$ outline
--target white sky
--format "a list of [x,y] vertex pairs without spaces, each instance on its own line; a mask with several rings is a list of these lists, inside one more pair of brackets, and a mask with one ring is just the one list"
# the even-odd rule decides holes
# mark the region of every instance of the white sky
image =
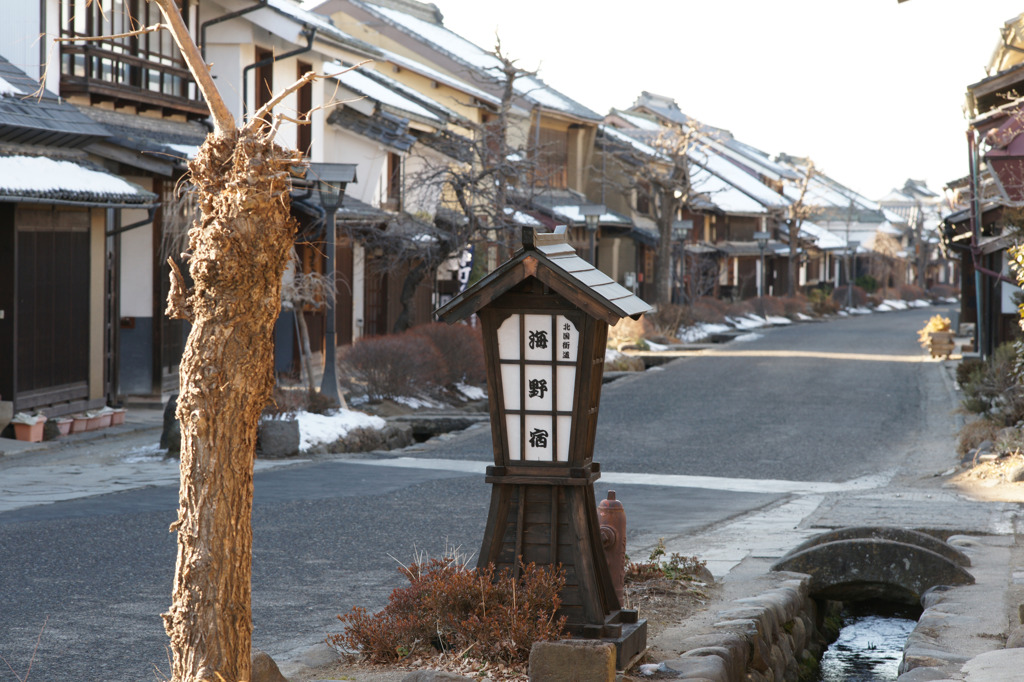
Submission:
[[710,125],[728,129],[738,138],[773,155],[782,152],[811,157],[825,173],[874,200],[911,178],[925,179],[936,192],[950,180],[966,175],[965,121],[962,110],[966,86],[986,77],[984,69],[998,41],[1002,23],[1024,11],[1024,0],[761,0],[634,0],[630,2],[543,0],[484,2],[477,0],[433,0],[444,15],[446,26],[484,48],[493,49],[496,29],[506,53],[526,68],[539,68],[539,74],[547,83],[603,115],[612,107],[627,108],[643,90],[674,97],[684,112]]

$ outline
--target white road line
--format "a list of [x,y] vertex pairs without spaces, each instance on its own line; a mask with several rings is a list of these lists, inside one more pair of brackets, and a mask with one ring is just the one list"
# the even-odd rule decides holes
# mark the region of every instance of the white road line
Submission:
[[[835,492],[872,489],[886,485],[892,477],[892,471],[838,483],[768,479],[754,479],[680,475],[613,472],[606,471],[601,473],[601,480],[607,483],[626,485],[641,485],[719,490],[723,491],[774,494],[821,494]],[[477,461],[401,457],[393,459],[354,459],[338,460],[347,463],[378,466],[437,470],[479,474],[484,474],[488,463]]]

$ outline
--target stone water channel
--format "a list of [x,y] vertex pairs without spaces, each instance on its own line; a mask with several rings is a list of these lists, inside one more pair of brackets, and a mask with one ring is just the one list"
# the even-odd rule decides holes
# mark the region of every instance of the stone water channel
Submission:
[[886,602],[853,603],[842,610],[842,628],[837,639],[831,644],[821,659],[817,682],[890,682],[897,680],[905,642],[915,627],[921,612],[920,608],[893,604]]

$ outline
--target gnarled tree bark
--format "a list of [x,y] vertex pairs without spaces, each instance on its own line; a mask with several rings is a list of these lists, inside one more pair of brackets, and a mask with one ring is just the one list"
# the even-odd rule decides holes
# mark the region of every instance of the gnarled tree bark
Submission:
[[258,422],[273,388],[273,326],[279,312],[282,277],[292,246],[296,225],[290,214],[288,166],[297,162],[297,153],[273,144],[274,127],[250,123],[238,131],[171,0],[154,0],[165,14],[168,24],[211,108],[216,129],[204,143],[189,167],[202,215],[189,232],[189,270],[195,286],[189,291],[174,267],[167,315],[190,320],[193,324],[180,365],[180,392],[177,409],[182,437],[178,520],[170,528],[178,532],[178,549],[171,609],[163,616],[173,655],[172,676],[173,682],[239,682],[250,679],[251,633],[252,480]]

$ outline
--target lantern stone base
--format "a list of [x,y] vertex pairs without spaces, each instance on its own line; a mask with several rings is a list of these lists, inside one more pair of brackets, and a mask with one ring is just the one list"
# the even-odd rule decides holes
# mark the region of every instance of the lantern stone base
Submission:
[[630,609],[622,609],[611,614],[603,625],[577,625],[569,623],[566,628],[574,635],[589,639],[600,640],[614,645],[616,652],[616,669],[624,670],[631,661],[646,650],[647,640],[647,619],[638,619],[638,611]]

